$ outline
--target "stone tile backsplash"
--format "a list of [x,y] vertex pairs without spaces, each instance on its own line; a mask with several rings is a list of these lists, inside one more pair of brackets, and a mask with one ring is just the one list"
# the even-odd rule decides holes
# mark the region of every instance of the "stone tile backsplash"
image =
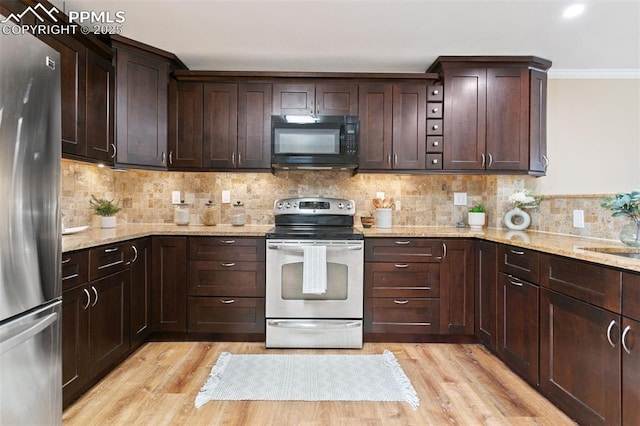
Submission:
[[[221,204],[221,190],[231,190],[231,202],[239,200],[245,204],[248,224],[273,224],[272,207],[275,199],[299,196],[322,196],[354,199],[358,216],[374,211],[372,200],[378,192],[384,192],[387,198],[392,197],[396,200],[396,209],[393,213],[393,225],[447,226],[460,221],[466,222],[468,207],[482,202],[487,210],[487,224],[491,227],[502,227],[502,217],[511,207],[507,197],[516,190],[535,186],[535,178],[528,176],[419,175],[361,174],[352,177],[349,173],[303,172],[278,173],[277,177],[269,173],[194,172],[169,172],[138,170],[116,171],[91,164],[63,159],[62,164],[62,208],[66,227],[89,224],[97,226],[98,220],[89,207],[90,194],[105,198],[119,200],[123,209],[117,216],[120,223],[169,223],[173,221],[174,207],[171,202],[171,191],[181,191],[182,197],[191,209],[191,224],[199,223],[199,214],[207,200],[213,201],[219,214],[218,223],[231,223],[231,204]],[[549,232],[615,239],[624,220],[612,217],[598,205],[604,195],[546,196],[537,209],[530,210],[532,221],[531,229]],[[572,228],[572,209],[582,209],[585,213],[585,229]],[[453,206],[453,192],[466,192],[468,196],[467,206]]]

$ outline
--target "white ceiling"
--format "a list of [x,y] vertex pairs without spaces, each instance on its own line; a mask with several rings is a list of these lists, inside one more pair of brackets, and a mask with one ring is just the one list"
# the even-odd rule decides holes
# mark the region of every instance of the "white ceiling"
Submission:
[[[553,61],[552,75],[640,77],[640,0],[550,0],[375,0],[168,0],[164,1],[68,0],[64,6],[66,11],[75,10],[125,12],[122,35],[174,53],[192,70],[317,71],[396,72],[424,72],[438,55],[535,55]],[[573,19],[562,19],[563,9],[577,1],[586,4],[585,14]]]

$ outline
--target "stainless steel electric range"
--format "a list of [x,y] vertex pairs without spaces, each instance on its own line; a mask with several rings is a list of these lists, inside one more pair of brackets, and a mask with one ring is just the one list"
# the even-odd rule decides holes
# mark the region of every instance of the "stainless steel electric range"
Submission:
[[266,347],[317,348],[362,348],[364,241],[363,234],[354,229],[355,204],[352,200],[315,197],[304,197],[278,200],[274,203],[275,226],[266,236]]

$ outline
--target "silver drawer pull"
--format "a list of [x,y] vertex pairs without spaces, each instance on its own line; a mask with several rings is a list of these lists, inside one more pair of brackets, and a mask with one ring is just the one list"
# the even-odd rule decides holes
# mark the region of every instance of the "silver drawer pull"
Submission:
[[409,266],[409,264],[395,264],[394,266],[397,268],[408,268]]
[[110,253],[117,252],[119,248],[117,247],[113,248],[106,249],[105,248],[104,253]]
[[408,245],[412,242],[408,241],[395,241],[394,240],[395,244],[400,245]]
[[223,240],[222,239],[221,244],[225,244],[229,245],[230,244],[234,244],[235,242],[235,240]]
[[232,267],[236,265],[234,262],[229,262],[227,263],[223,262],[222,261],[221,266],[228,267]]
[[71,258],[65,258],[67,259],[63,259],[61,262],[62,264],[66,264],[70,262],[71,260]]
[[523,251],[519,251],[511,249],[510,251],[512,254],[519,255],[523,255],[526,253]]
[[224,300],[220,299],[219,301],[224,304],[231,304],[235,303],[235,300],[233,299]]
[[508,275],[509,281],[512,284],[516,286],[523,287],[523,283],[511,275]]
[[71,279],[76,278],[80,275],[76,273],[77,274],[74,274],[62,277],[62,281]]
[[394,303],[401,305],[403,305],[409,303],[409,300],[394,300]]
[[107,264],[99,266],[98,267],[97,269],[100,270],[107,268],[108,268],[119,265],[125,263],[121,260]]

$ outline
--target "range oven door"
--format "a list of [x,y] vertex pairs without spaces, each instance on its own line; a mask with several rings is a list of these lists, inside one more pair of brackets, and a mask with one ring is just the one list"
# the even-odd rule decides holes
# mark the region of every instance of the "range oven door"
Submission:
[[[271,319],[300,318],[327,319],[363,319],[363,288],[364,242],[360,240],[277,240],[269,239],[266,243],[267,247],[266,262],[267,267],[266,286],[266,317]],[[325,293],[319,294],[303,293],[304,245],[326,246],[327,277],[327,289]]]

